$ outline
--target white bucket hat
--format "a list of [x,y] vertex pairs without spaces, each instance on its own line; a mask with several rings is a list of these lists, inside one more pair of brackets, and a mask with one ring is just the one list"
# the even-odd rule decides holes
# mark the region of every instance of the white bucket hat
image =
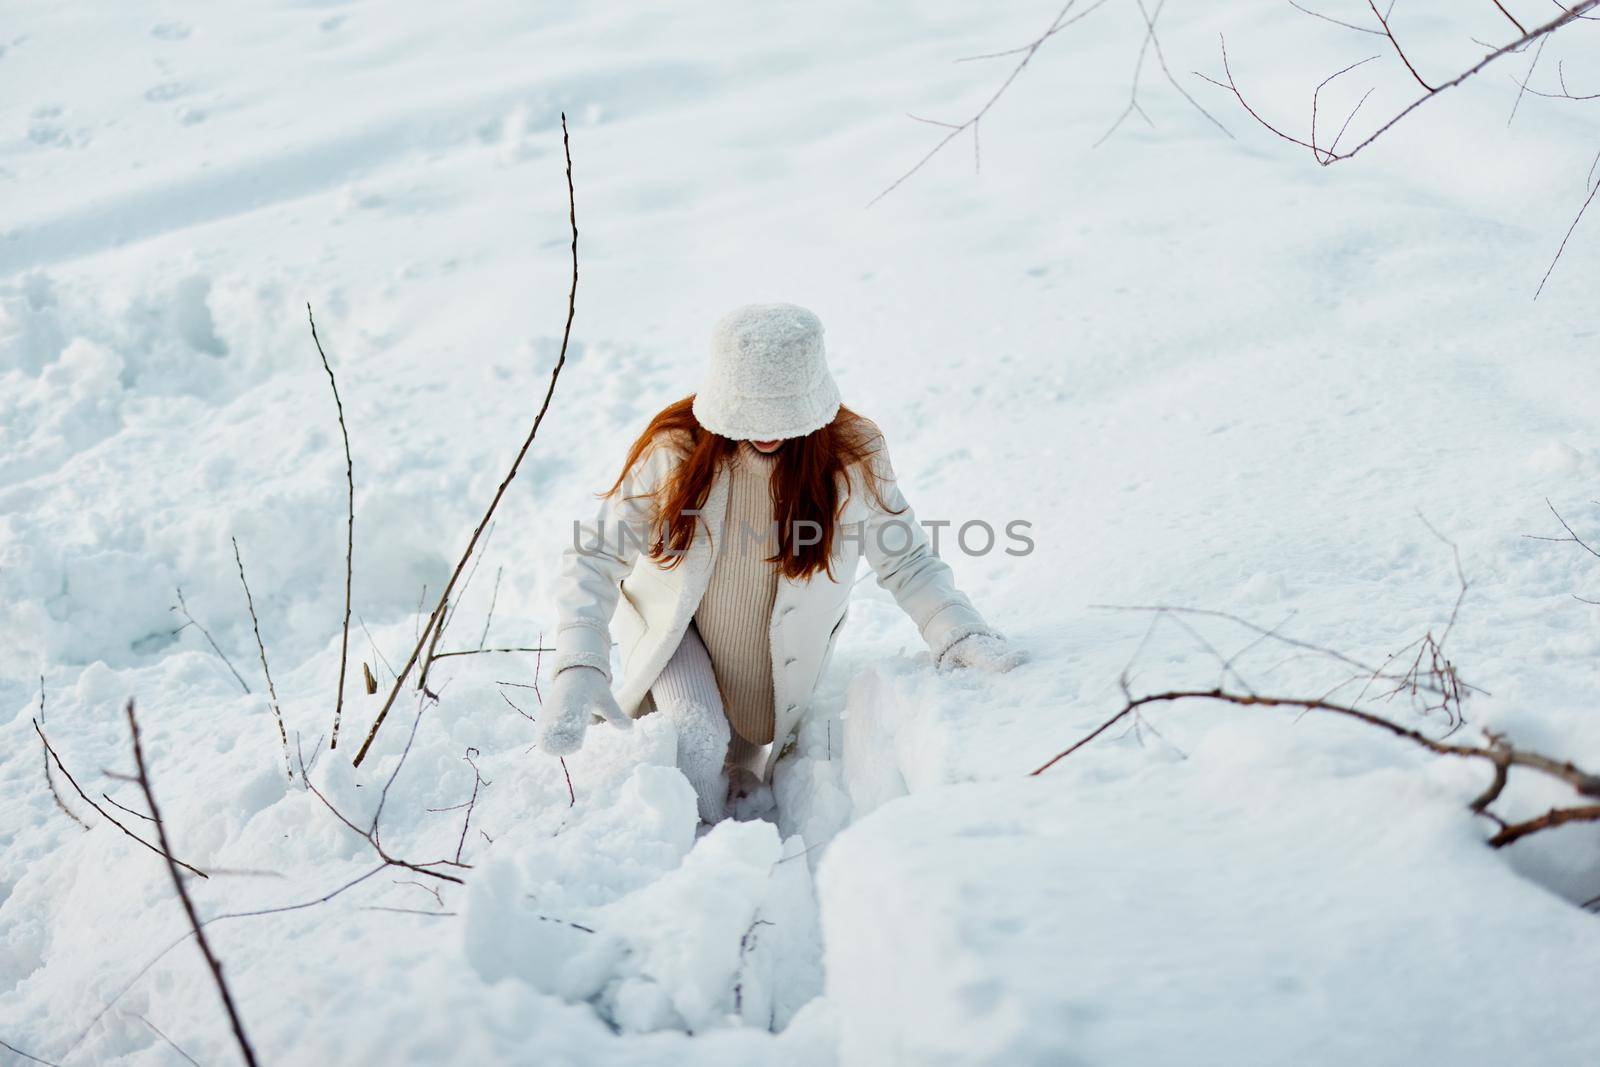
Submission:
[[739,307],[720,320],[714,329],[708,379],[695,398],[692,412],[701,425],[717,435],[740,440],[779,440],[805,436],[832,422],[842,402],[836,384],[826,364],[821,321],[810,310],[790,304],[759,304]]

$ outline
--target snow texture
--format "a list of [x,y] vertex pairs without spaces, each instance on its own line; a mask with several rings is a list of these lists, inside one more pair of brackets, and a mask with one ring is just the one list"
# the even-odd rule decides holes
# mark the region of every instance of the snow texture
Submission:
[[[1183,81],[1236,135],[1226,137],[1146,69],[1137,120],[1091,150],[1121,109],[1145,24],[1134,5],[1113,1],[1051,39],[983,120],[980,173],[963,137],[870,211],[863,206],[945,134],[904,114],[959,121],[989,97],[1012,60],[949,62],[1031,41],[1060,5],[661,4],[51,3],[11,0],[0,34],[0,814],[0,1040],[54,1063],[153,1064],[178,1060],[154,1026],[201,1064],[232,1061],[231,1037],[161,862],[56,784],[85,831],[51,800],[33,718],[96,802],[140,809],[121,706],[136,696],[156,790],[179,856],[213,874],[188,882],[263,1063],[826,1064],[1600,1063],[1600,919],[1579,906],[1600,891],[1600,827],[1570,826],[1494,852],[1465,806],[1487,774],[1348,723],[1197,705],[1157,707],[1034,779],[1025,775],[1119,707],[1123,670],[1136,690],[1217,683],[1217,661],[1183,626],[1090,605],[1176,603],[1222,609],[1376,661],[1447,619],[1458,588],[1448,535],[1472,583],[1448,645],[1475,695],[1461,739],[1487,728],[1590,767],[1600,765],[1600,638],[1595,561],[1559,537],[1546,498],[1592,538],[1600,463],[1592,217],[1535,304],[1528,298],[1576,209],[1595,146],[1582,109],[1528,98],[1508,125],[1519,56],[1431,102],[1357,160],[1325,168],[1243,119],[1226,93]],[[538,653],[440,659],[421,711],[407,688],[361,769],[348,762],[538,406],[558,350],[570,270],[561,113],[571,128],[582,271],[573,344],[549,415],[456,604],[441,650],[547,645],[558,554],[648,417],[703,380],[711,326],[735,305],[784,299],[818,312],[843,400],[884,427],[904,490],[986,617],[1032,658],[1009,674],[937,673],[910,620],[864,581],[793,752],[706,832],[668,719],[594,728],[565,765],[532,747],[551,681]],[[1216,37],[1273,116],[1303,116],[1314,81],[1350,61],[1350,34],[1272,0],[1164,7],[1160,43],[1175,73],[1217,70]],[[1394,12],[1427,71],[1458,70],[1510,29],[1495,9],[1421,0]],[[462,886],[391,867],[286,772],[230,540],[237,537],[289,736],[324,795],[398,858],[461,858]],[[356,467],[354,620],[340,745],[328,751],[344,601],[345,463],[332,398],[306,324],[308,302],[338,379]],[[1262,690],[1313,693],[1339,680],[1315,660],[1255,644],[1234,665]],[[1376,89],[1362,116],[1403,105],[1417,88],[1387,57],[1323,91],[1328,116]],[[1513,818],[1567,798],[1526,780],[1504,798]],[[1214,618],[1192,627],[1227,656],[1255,637]],[[1017,520],[1033,551],[1003,551]]]

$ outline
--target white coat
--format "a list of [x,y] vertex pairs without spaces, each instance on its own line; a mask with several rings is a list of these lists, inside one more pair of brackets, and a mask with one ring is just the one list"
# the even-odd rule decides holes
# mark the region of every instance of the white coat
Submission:
[[[558,591],[558,616],[552,672],[579,665],[597,668],[612,680],[614,697],[626,715],[637,716],[649,689],[678,646],[704,594],[723,538],[729,476],[725,469],[715,477],[690,546],[677,566],[666,569],[648,556],[654,491],[680,460],[680,452],[660,444],[639,460],[616,494],[604,499],[592,521],[576,524],[572,544],[563,553]],[[834,538],[832,571],[797,580],[781,577],[769,625],[776,732],[753,768],[769,779],[777,756],[801,720],[845,619],[856,570],[863,555],[937,657],[966,635],[993,632],[954,583],[949,566],[932,551],[926,535],[897,486],[881,437],[873,462],[883,506],[866,486],[860,469],[852,472]],[[620,661],[620,676],[611,670],[613,637]]]

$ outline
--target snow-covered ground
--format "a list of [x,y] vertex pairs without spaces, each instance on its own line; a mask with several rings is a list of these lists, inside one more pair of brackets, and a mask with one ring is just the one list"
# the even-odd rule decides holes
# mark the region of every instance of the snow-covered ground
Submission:
[[[1224,609],[1372,660],[1445,623],[1457,590],[1452,555],[1417,515],[1458,544],[1471,586],[1447,647],[1472,683],[1465,739],[1484,726],[1591,767],[1600,764],[1600,608],[1600,566],[1558,535],[1546,497],[1583,531],[1600,531],[1600,329],[1592,296],[1600,230],[1588,219],[1536,304],[1530,296],[1581,200],[1596,137],[1582,105],[1526,98],[1508,125],[1524,54],[1439,98],[1354,161],[1322,169],[1187,72],[1220,73],[1217,32],[1241,83],[1298,133],[1323,75],[1387,46],[1265,0],[1167,5],[1161,41],[1172,71],[1234,134],[1226,137],[1147,69],[1138,115],[1093,148],[1124,107],[1142,25],[1136,5],[1115,0],[1052,39],[982,122],[982,172],[965,137],[870,210],[864,206],[943,134],[905,114],[960,121],[988,98],[1016,58],[952,63],[1034,38],[1057,5],[335,3],[66,5],[13,0],[0,27],[0,1042],[56,1063],[174,1063],[165,1035],[203,1064],[235,1055],[207,973],[187,930],[162,863],[59,786],[83,831],[49,797],[34,717],[88,792],[137,809],[122,703],[136,696],[159,799],[204,916],[331,900],[295,911],[215,920],[209,929],[263,1063],[742,1063],[1600,1063],[1600,919],[1577,905],[1600,892],[1600,831],[1570,826],[1495,852],[1465,807],[1486,773],[1341,722],[1193,705],[1157,708],[1034,779],[1023,775],[1114,712],[1130,656],[1136,691],[1216,681],[1216,663],[1182,627],[1090,605],[1170,603]],[[461,854],[463,886],[390,867],[286,773],[229,539],[238,538],[287,725],[328,799],[365,827],[406,744],[417,706],[401,703],[360,771],[346,758],[377,708],[352,672],[340,749],[327,752],[343,602],[344,460],[330,394],[304,319],[310,302],[345,398],[357,483],[353,658],[385,681],[459,554],[544,392],[566,309],[569,235],[558,114],[571,121],[582,273],[572,354],[538,442],[506,501],[445,644],[534,645],[551,623],[554,558],[649,414],[695,387],[711,321],[746,300],[790,299],[820,312],[846,401],[882,424],[921,518],[1031,522],[1032,554],[950,555],[964,588],[1034,658],[1002,679],[934,675],[910,623],[866,580],[795,755],[779,768],[777,814],[701,833],[666,722],[603,731],[563,769],[533,750],[534,656],[444,659],[380,821],[385,850],[416,861]],[[1510,28],[1495,9],[1419,0],[1395,10],[1413,62],[1434,75],[1461,69]],[[1410,76],[1387,55],[1323,95],[1326,123],[1375,84],[1369,120],[1412,98]],[[1258,687],[1303,695],[1329,683],[1327,665],[1262,644],[1237,663]],[[252,690],[173,611],[178,589]],[[1520,782],[1504,811],[1528,814],[1564,797]],[[1582,24],[1542,62],[1592,51],[1600,26]],[[1252,637],[1220,620],[1194,622],[1228,654]],[[1550,5],[1510,4],[1531,23]]]

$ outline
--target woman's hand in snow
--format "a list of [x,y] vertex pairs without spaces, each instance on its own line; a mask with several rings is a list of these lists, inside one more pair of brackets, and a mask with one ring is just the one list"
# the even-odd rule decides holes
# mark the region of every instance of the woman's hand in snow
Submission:
[[974,668],[993,673],[1006,673],[1026,661],[1027,657],[1023,651],[1009,644],[1000,636],[984,633],[975,633],[962,638],[949,647],[939,659],[939,667],[944,668]]
[[622,729],[629,729],[633,722],[623,713],[612,695],[608,678],[600,671],[592,667],[574,666],[558,672],[552,685],[550,698],[544,705],[539,725],[538,746],[549,755],[562,756],[575,752],[581,747],[586,729],[595,713]]

